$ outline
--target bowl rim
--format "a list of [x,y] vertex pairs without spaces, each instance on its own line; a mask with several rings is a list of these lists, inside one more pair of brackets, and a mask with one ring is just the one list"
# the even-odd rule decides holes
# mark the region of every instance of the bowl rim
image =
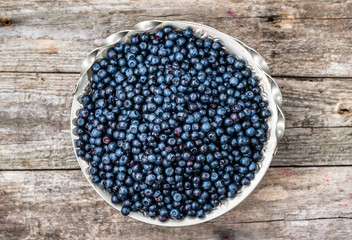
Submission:
[[76,154],[76,148],[74,143],[78,138],[75,133],[75,121],[78,111],[82,106],[78,98],[87,92],[90,81],[91,67],[95,60],[106,56],[106,51],[114,44],[118,42],[124,42],[128,40],[130,36],[138,33],[154,31],[165,26],[171,26],[177,29],[183,29],[187,27],[191,27],[197,37],[203,38],[210,38],[223,44],[227,52],[245,61],[248,68],[252,69],[252,73],[259,81],[259,85],[261,89],[261,95],[268,103],[268,109],[271,113],[271,117],[267,118],[268,129],[267,133],[268,137],[262,151],[262,158],[258,163],[258,168],[253,179],[248,186],[242,186],[235,198],[222,200],[220,205],[215,208],[203,218],[187,217],[181,220],[170,219],[165,222],[161,222],[156,218],[153,219],[140,212],[132,212],[128,215],[137,220],[154,225],[174,227],[179,226],[188,226],[207,222],[220,216],[231,210],[247,198],[260,182],[269,168],[272,159],[276,152],[278,140],[283,136],[285,127],[285,120],[280,107],[282,100],[282,95],[275,81],[269,75],[267,65],[263,58],[253,49],[236,39],[211,27],[197,23],[182,21],[165,21],[153,20],[141,22],[135,25],[132,30],[127,30],[118,32],[111,35],[105,39],[103,46],[95,49],[83,60],[80,77],[78,83],[74,86],[73,95],[70,124],[71,128],[71,138],[76,158],[85,177],[98,194],[107,202],[117,210],[121,211],[121,204],[115,204],[111,202],[111,195],[107,191],[102,189],[91,181],[91,176],[89,173],[89,164]]

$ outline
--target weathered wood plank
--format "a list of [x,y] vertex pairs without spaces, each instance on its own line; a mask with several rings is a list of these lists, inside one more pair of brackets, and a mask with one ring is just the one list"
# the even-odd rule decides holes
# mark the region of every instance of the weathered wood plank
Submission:
[[[352,77],[352,57],[349,53],[352,40],[352,1],[333,0],[326,2],[317,0],[269,1],[260,0],[202,1],[149,1],[137,0],[131,1],[89,0],[29,1],[0,1],[0,82],[0,169],[78,169],[71,146],[69,132],[69,117],[72,87],[79,74],[52,74],[10,73],[11,71],[28,72],[78,72],[79,65],[89,50],[99,45],[102,39],[116,31],[128,28],[137,22],[150,19],[187,20],[207,24],[241,39],[259,51],[268,61],[275,76],[313,76]],[[96,195],[79,171],[0,171],[0,239],[76,238],[97,239],[145,239],[151,236],[158,239],[352,239],[352,166],[341,167],[297,168],[271,168],[257,190],[243,203],[229,213],[209,223],[187,228],[162,228],[145,224],[123,217]],[[288,128],[272,166],[309,165],[352,165],[352,104],[351,100],[352,90],[350,78],[282,78],[277,79],[284,94],[284,111],[286,115]],[[12,22],[7,22],[2,17],[6,17]]]
[[233,210],[221,217],[205,224],[184,228],[170,228],[166,229],[145,224],[123,216],[98,197],[85,179],[80,171],[60,171],[20,172],[12,171],[0,172],[0,238],[12,239],[25,238],[74,238],[78,236],[90,239],[145,239],[146,235],[151,236],[155,239],[284,239],[347,239],[351,239],[352,209],[352,174],[352,167],[329,167],[325,168],[288,168],[270,169],[263,181],[249,198]]
[[[4,16],[24,13],[29,14],[36,12],[45,13],[49,15],[50,11],[49,8],[54,8],[59,11],[63,8],[67,9],[71,12],[88,12],[96,10],[103,11],[110,14],[125,15],[131,15],[135,14],[152,17],[157,17],[165,15],[164,12],[168,15],[175,16],[182,15],[180,16],[194,15],[196,10],[204,16],[209,13],[209,15],[217,17],[223,17],[225,12],[231,11],[236,14],[237,18],[267,17],[272,15],[290,18],[317,19],[331,19],[351,18],[352,4],[352,0],[329,0],[328,4],[319,0],[312,0],[308,2],[301,0],[292,0],[288,1],[282,0],[265,1],[261,0],[232,0],[228,1],[224,0],[219,0],[215,2],[211,0],[202,0],[200,5],[198,1],[191,0],[189,1],[181,0],[176,2],[167,0],[165,1],[156,0],[151,5],[149,0],[134,0],[130,1],[116,0],[78,0],[74,1],[66,0],[59,0],[54,2],[39,0],[30,2],[23,0],[16,0],[16,4],[12,4],[4,1],[0,3],[0,7],[3,11]],[[231,18],[236,16],[227,15]],[[179,12],[182,8],[182,14]],[[60,18],[57,14],[55,17]],[[31,25],[31,22],[26,23]]]
[[[196,1],[154,1],[152,6],[148,1],[141,1],[110,3],[103,1],[85,2],[58,1],[54,3],[44,1],[32,2],[20,1],[16,4],[3,0],[0,7],[12,21],[12,25],[5,27],[0,27],[0,71],[78,72],[79,66],[82,60],[90,50],[96,46],[106,37],[113,32],[129,28],[139,21],[158,18],[162,20],[171,20],[175,19],[193,21],[209,25],[241,39],[259,51],[268,60],[274,75],[290,76],[352,76],[352,57],[347,50],[351,48],[352,36],[351,1],[332,1],[327,4],[320,1],[265,1],[261,0],[228,2],[220,1],[215,4],[211,1],[205,1],[200,4]],[[238,14],[238,19],[228,12],[230,7],[233,13]],[[57,10],[52,14],[53,6]]]
[[298,165],[302,166],[307,165],[351,165],[352,163],[351,155],[352,135],[352,128],[289,128],[291,129],[286,129],[285,136],[278,146],[277,154],[274,158],[272,166],[281,166]]
[[[70,105],[72,97],[71,90],[78,77],[78,74],[65,74],[3,73],[0,77],[0,135],[0,169],[50,169],[59,168],[70,169],[78,167],[73,152],[70,139],[69,126]],[[347,79],[313,79],[318,82],[303,81],[302,79],[284,78],[278,80],[284,96],[284,105],[283,109],[287,117],[287,127],[286,134],[279,146],[278,153],[274,160],[273,165],[344,165],[352,164],[352,151],[350,147],[352,143],[352,130],[351,126],[352,116],[347,110],[339,113],[339,109],[351,109],[352,105],[347,96],[352,95],[351,81]],[[330,127],[343,127],[341,128],[328,128]]]
[[[1,136],[0,141],[0,165],[2,169],[15,167],[16,169],[31,168],[36,168],[43,164],[48,168],[78,167],[70,143],[69,127],[70,109],[72,94],[71,90],[77,77],[76,75],[56,75],[26,74],[2,74],[0,78],[1,85],[0,88],[0,132]],[[19,162],[15,159],[21,159]]]
[[[53,230],[46,226],[44,227],[49,231],[35,230],[45,228],[37,225],[42,224],[48,225],[44,222],[40,222],[36,219],[28,220],[25,222],[32,225],[27,227],[18,226],[15,231],[0,232],[0,236],[7,240],[30,239],[72,239],[83,238],[88,240],[93,239],[116,240],[114,239],[135,240],[143,240],[147,239],[164,240],[177,240],[239,240],[258,239],[265,240],[288,239],[292,240],[297,239],[313,240],[320,239],[349,240],[351,239],[350,227],[352,223],[352,219],[319,219],[313,220],[291,221],[260,222],[231,224],[225,223],[208,223],[198,226],[186,228],[169,228],[153,226],[141,223],[133,223],[123,224],[107,222],[106,224],[96,224],[95,220],[87,219],[88,217],[81,220],[91,227],[85,226],[79,230],[75,230],[75,226],[70,223],[64,223],[59,219],[60,223],[55,223]],[[55,226],[59,224],[69,224],[59,229]],[[28,234],[28,232],[33,232],[33,234]]]
[[287,127],[331,127],[352,126],[352,79],[307,78],[282,78],[278,77],[276,78],[283,95],[283,105],[282,109],[287,120]]

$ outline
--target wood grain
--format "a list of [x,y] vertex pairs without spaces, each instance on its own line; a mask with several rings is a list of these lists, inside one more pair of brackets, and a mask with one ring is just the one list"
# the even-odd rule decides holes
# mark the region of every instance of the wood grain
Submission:
[[283,95],[283,105],[282,109],[287,120],[286,124],[288,128],[297,127],[335,127],[352,126],[352,78],[342,79],[320,78],[282,78],[278,77],[276,78]]
[[69,127],[70,107],[72,99],[72,87],[76,81],[77,76],[73,75],[11,74],[1,74],[0,99],[0,133],[2,137],[0,139],[0,165],[2,169],[15,167],[17,169],[30,168],[36,168],[43,164],[48,168],[78,167],[77,166],[70,143]]
[[[299,0],[246,0],[180,0],[176,1],[166,0],[59,0],[55,1],[39,0],[17,0],[13,1],[0,1],[0,205],[0,239],[124,239],[129,240],[160,239],[213,239],[220,240],[264,239],[352,239],[352,97],[352,44],[352,0],[307,1]],[[73,153],[69,131],[70,107],[72,99],[71,90],[78,78],[80,64],[90,50],[100,45],[103,39],[115,32],[129,28],[138,22],[151,19],[193,21],[211,26],[240,39],[260,52],[267,61],[282,90],[284,100],[283,108],[286,118],[286,133],[278,148],[277,154],[266,176],[257,188],[245,201],[225,215],[207,223],[186,228],[164,228],[148,225],[123,216],[100,198],[90,186],[79,169]]]
[[223,216],[208,223],[185,228],[166,228],[152,226],[124,217],[101,199],[90,186],[80,171],[56,171],[24,172],[12,171],[0,172],[0,238],[12,239],[25,238],[73,238],[77,237],[91,239],[144,239],[148,236],[153,236],[153,239],[276,239],[280,238],[331,239],[339,236],[339,239],[347,239],[352,237],[350,230],[352,214],[352,167],[331,167],[327,168],[289,168],[271,169],[253,194],[236,208]]
[[352,128],[291,128],[286,130],[285,135],[282,141],[278,145],[277,155],[274,158],[272,166],[286,166],[295,165],[300,166],[311,165],[315,166],[322,165],[351,165],[352,163],[351,155],[352,135]]
[[[70,12],[89,12],[100,10],[108,14],[114,14],[124,16],[136,14],[144,16],[157,17],[162,16],[166,13],[172,16],[183,16],[194,15],[196,10],[203,16],[208,14],[215,17],[223,17],[223,10],[227,12],[231,11],[235,13],[237,18],[241,18],[266,17],[274,15],[300,19],[336,19],[351,18],[352,4],[352,0],[329,0],[328,4],[319,0],[304,1],[300,0],[292,0],[288,1],[284,0],[262,1],[264,0],[218,0],[214,1],[210,0],[203,0],[199,2],[192,0],[188,1],[180,0],[177,2],[168,0],[164,1],[157,0],[152,2],[145,0],[133,0],[129,1],[117,0],[77,0],[73,1],[67,0],[48,1],[42,0],[38,0],[30,2],[23,0],[15,0],[16,4],[11,4],[4,1],[0,3],[0,8],[5,12],[1,13],[6,16],[20,15],[24,13],[29,15],[37,12],[48,15],[50,12],[49,8],[54,8],[61,12],[63,7]],[[46,19],[45,22],[50,23],[56,23],[49,21],[52,19]],[[52,16],[54,17],[60,18],[60,15]],[[66,20],[70,19],[61,19],[61,21]],[[179,10],[182,9],[182,14]],[[25,24],[32,24],[30,22]]]
[[[226,2],[228,1],[202,1],[201,5],[198,1],[153,1],[152,5],[147,1],[118,2],[94,1],[59,1],[55,2],[37,1],[29,3],[22,0],[15,3],[11,1],[2,1],[0,8],[13,23],[7,27],[0,27],[0,71],[55,72],[77,72],[82,60],[90,50],[99,45],[104,38],[117,31],[127,29],[140,21],[158,18],[162,20],[182,20],[193,21],[206,24],[237,37],[259,51],[267,60],[274,75],[287,76],[352,76],[352,57],[347,50],[351,48],[352,36],[352,20],[350,14],[352,7],[352,1],[344,1],[343,5],[338,1],[332,1],[327,4],[320,1],[269,1],[260,0]],[[52,8],[55,8],[55,14],[52,14]]]
[[[72,150],[69,129],[70,106],[72,99],[71,88],[77,82],[78,74],[4,73],[0,76],[0,131],[0,169],[74,169],[78,167]],[[352,132],[351,124],[352,120],[352,114],[347,112],[338,113],[341,108],[352,109],[352,105],[348,98],[352,93],[351,81],[347,79],[316,79],[309,81],[311,79],[278,78],[284,97],[284,104],[283,109],[287,117],[287,127],[286,134],[279,146],[278,153],[274,160],[273,165],[345,165],[352,164],[351,154]]]
[[[265,240],[288,239],[303,239],[307,240],[326,239],[347,240],[351,239],[350,227],[352,220],[339,218],[293,221],[258,222],[248,223],[235,223],[231,224],[223,223],[208,223],[198,226],[186,228],[167,228],[152,226],[142,223],[132,222],[127,224],[114,222],[99,222],[98,224],[93,220],[87,220],[88,216],[81,220],[90,226],[84,226],[77,230],[75,223],[68,223],[64,222],[60,219],[55,219],[61,222],[54,224],[53,228],[35,218],[26,221],[26,224],[31,224],[31,226],[19,226],[14,230],[10,229],[2,234],[4,238],[9,240],[28,239],[90,239],[94,240],[98,239],[111,240],[119,239],[128,240],[143,240],[147,239],[160,240],[239,240],[258,239]],[[60,224],[68,224],[64,227],[59,227]]]

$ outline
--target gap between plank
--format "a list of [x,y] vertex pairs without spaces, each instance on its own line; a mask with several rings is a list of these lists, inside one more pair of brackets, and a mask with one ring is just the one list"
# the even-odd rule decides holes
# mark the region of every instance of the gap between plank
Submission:
[[[340,79],[351,80],[352,82],[352,76],[323,76],[325,75],[319,76],[309,76],[289,75],[270,75],[271,77],[276,78],[287,78],[302,79],[302,81],[309,81],[309,79],[321,79],[319,78],[326,79],[330,78],[333,79]],[[21,73],[26,74],[26,73],[30,74],[34,73],[33,74],[39,73],[37,74],[80,74],[80,72],[76,71],[64,71],[60,72],[44,71],[0,71],[0,73],[12,73],[17,74]]]
[[[326,217],[316,218],[298,219],[285,219],[283,218],[270,220],[254,221],[233,222],[229,223],[221,223],[224,224],[231,224],[229,225],[238,224],[244,224],[259,223],[276,222],[283,222],[281,221],[290,222],[308,221],[331,220],[334,219],[348,219],[352,220],[352,218],[350,217],[342,217],[338,216],[336,217]],[[203,224],[215,224],[212,222],[207,222]]]
[[[351,164],[347,164],[345,165],[278,165],[270,166],[270,168],[323,168],[342,167],[352,167],[352,165]],[[15,172],[32,171],[42,172],[47,171],[79,171],[82,169],[78,168],[56,168],[58,169],[52,168],[48,168],[46,169],[0,169],[0,172],[4,172],[6,171],[10,172],[11,171]]]
[[16,172],[33,171],[41,172],[48,171],[78,171],[82,169],[80,168],[56,168],[58,169],[52,168],[48,168],[46,169],[0,169],[0,172],[4,172],[6,171],[10,172],[11,171]]
[[321,168],[338,167],[352,167],[352,165],[350,164],[344,164],[332,165],[328,165],[325,164],[321,165],[274,165],[269,167],[272,168],[316,168],[314,167],[319,168],[317,167]]
[[[240,16],[236,15],[236,19],[267,19],[267,22],[271,22],[268,19],[271,17],[279,17],[281,21],[282,20],[307,20],[324,21],[329,20],[327,21],[346,20],[351,20],[352,18],[350,17],[323,17],[319,18],[305,17],[287,17],[283,15],[277,14],[272,14],[274,15],[258,16]],[[166,20],[166,19],[171,17],[173,18],[177,18],[190,19],[194,17],[194,15],[188,15],[190,14],[185,15],[174,13],[176,14],[160,15],[156,15],[140,14],[137,16],[144,18],[148,18],[152,19],[159,18],[162,20]],[[61,22],[59,23],[54,23],[32,24],[27,24],[25,23],[20,26],[50,26],[69,25],[73,23],[69,22]],[[227,16],[215,16],[211,18],[214,20],[221,20],[226,19],[231,17],[226,15]],[[117,11],[116,13],[118,14],[121,12]],[[89,22],[82,22],[83,24]],[[228,9],[227,11],[224,12],[228,12]]]
[[[352,126],[328,126],[330,127],[322,126],[301,126],[299,127],[285,127],[285,129],[305,129],[309,128],[314,129],[320,129],[325,128],[330,129],[330,128],[334,129],[343,128],[351,128]],[[283,110],[283,112],[285,116],[285,112]]]

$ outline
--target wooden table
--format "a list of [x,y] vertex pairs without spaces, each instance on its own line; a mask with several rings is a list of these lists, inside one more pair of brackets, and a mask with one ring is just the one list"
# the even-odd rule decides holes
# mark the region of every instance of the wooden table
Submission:
[[[96,0],[64,0],[50,1],[6,0],[0,2],[0,136],[0,239],[148,239],[348,239],[352,239],[352,46],[352,1],[333,0],[325,1],[314,0],[270,1],[261,0],[203,1],[186,0],[128,1]],[[123,216],[107,204],[97,195],[84,178],[75,159],[70,139],[69,122],[72,89],[79,76],[79,68],[83,58],[108,35],[119,30],[127,29],[137,22],[150,19],[187,20],[209,25],[240,39],[259,51],[267,60],[282,90],[284,98],[283,110],[287,119],[287,131],[271,167],[264,179],[251,196],[236,208],[218,219],[197,226],[177,228],[164,228],[145,224]]]

